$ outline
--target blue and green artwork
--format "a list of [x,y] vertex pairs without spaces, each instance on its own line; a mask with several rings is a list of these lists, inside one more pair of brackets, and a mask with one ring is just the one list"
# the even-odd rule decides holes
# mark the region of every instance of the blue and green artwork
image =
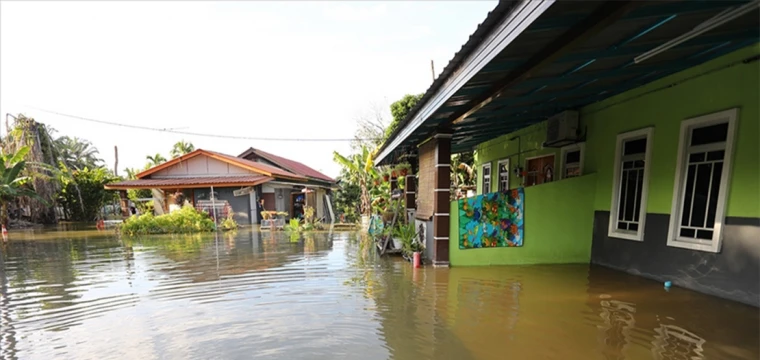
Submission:
[[465,249],[500,247],[519,247],[523,245],[524,220],[523,216],[524,206],[524,188],[519,188],[504,192],[490,193],[458,200],[459,218],[459,249]]

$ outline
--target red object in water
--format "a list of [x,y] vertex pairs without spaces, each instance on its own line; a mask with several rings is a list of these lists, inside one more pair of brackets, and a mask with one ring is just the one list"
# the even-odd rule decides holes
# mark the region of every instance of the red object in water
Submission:
[[413,264],[414,268],[420,268],[421,266],[421,261],[420,252],[414,252],[413,255]]
[[96,224],[96,228],[99,230],[103,230],[105,227],[104,221],[101,219],[102,220],[98,220]]
[[6,225],[2,225],[2,235],[3,241],[6,241],[7,243],[8,237],[8,232],[5,226]]

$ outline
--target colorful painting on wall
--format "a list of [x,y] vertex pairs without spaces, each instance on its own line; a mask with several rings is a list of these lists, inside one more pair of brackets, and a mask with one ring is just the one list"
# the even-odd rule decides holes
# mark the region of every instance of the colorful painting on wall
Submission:
[[489,193],[459,200],[459,249],[465,249],[499,247],[519,247],[523,245],[524,221],[523,217],[524,203],[524,188],[519,188],[505,192]]

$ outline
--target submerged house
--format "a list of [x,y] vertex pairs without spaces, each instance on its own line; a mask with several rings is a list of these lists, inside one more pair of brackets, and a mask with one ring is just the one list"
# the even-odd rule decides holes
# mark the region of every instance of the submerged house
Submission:
[[207,150],[199,149],[146,170],[136,175],[137,179],[108,184],[107,189],[120,190],[122,198],[126,199],[126,189],[152,189],[156,213],[168,212],[175,202],[175,198],[181,193],[192,206],[212,212],[214,207],[219,212],[217,216],[226,216],[228,211],[232,212],[233,218],[240,224],[255,224],[259,222],[256,206],[259,199],[264,199],[264,210],[284,212],[291,218],[300,216],[306,206],[314,207],[316,218],[328,221],[333,217],[330,195],[335,183],[333,179],[299,162],[250,148],[238,157]]
[[[408,193],[407,205],[426,234],[427,256],[437,265],[452,266],[560,263],[592,263],[760,307],[760,41],[759,1],[673,1],[665,2],[597,1],[500,1],[382,147],[376,161],[381,165],[416,157],[408,183],[418,182]],[[470,208],[502,197],[510,199],[507,208],[519,207],[520,242],[509,242],[509,247],[481,241],[485,234],[459,224],[483,216]],[[449,202],[450,154],[474,151],[478,178],[478,197]]]

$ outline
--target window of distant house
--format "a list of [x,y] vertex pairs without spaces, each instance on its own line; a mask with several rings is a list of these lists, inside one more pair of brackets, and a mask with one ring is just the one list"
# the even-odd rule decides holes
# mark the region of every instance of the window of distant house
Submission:
[[555,176],[554,171],[555,156],[553,154],[544,156],[531,158],[526,159],[524,186],[527,187],[541,184],[553,181]]
[[482,166],[482,188],[481,193],[486,194],[484,193],[489,193],[491,190],[491,165],[492,164],[488,163]]
[[681,125],[676,172],[676,178],[668,240],[668,245],[698,250],[719,252],[725,212],[725,208],[737,110],[733,109],[683,121]]
[[574,177],[581,176],[583,171],[583,159],[585,147],[585,143],[580,143],[578,144],[570,145],[562,148],[561,153],[561,157],[562,161],[561,166],[561,175],[563,179]]
[[498,188],[499,192],[506,192],[509,188],[509,159],[503,159],[498,162],[499,181]]
[[609,236],[624,239],[643,241],[643,234],[646,212],[646,206],[648,186],[649,167],[653,129],[651,127],[618,135],[616,145],[613,184],[612,202],[610,212]]

